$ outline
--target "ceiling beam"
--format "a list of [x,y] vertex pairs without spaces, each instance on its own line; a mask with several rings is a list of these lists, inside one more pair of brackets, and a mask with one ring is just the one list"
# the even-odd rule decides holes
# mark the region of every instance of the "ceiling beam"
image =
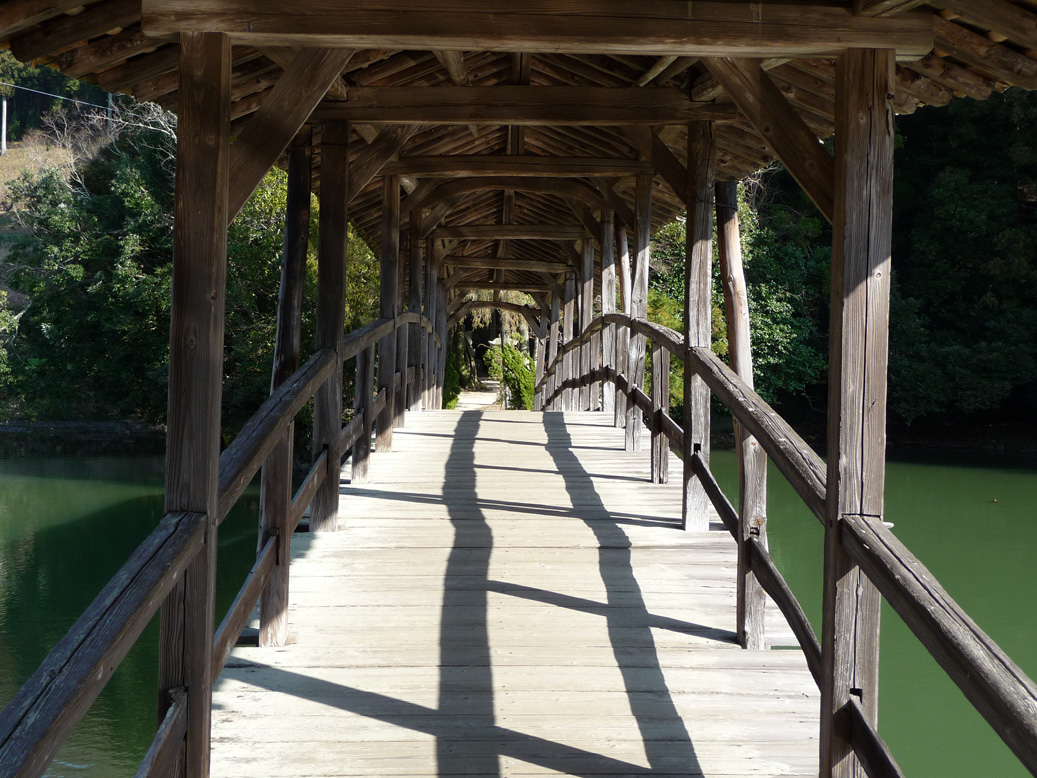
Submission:
[[650,171],[650,165],[631,159],[607,159],[591,157],[555,157],[524,155],[442,155],[422,157],[408,157],[386,165],[384,169],[386,173],[419,177],[464,178],[483,176],[502,176],[551,178],[592,177],[610,177],[631,176]]
[[692,102],[682,90],[674,88],[618,88],[600,87],[499,85],[495,86],[375,87],[352,87],[347,101],[326,101],[317,112],[318,118],[370,123],[407,123],[481,125],[564,125],[683,124],[696,120],[731,121],[738,117],[730,107],[709,102]]
[[366,0],[296,0],[290,4],[249,0],[142,0],[142,18],[146,31],[153,35],[171,35],[186,32],[227,32],[235,44],[329,46],[447,51],[556,52],[576,54],[615,54],[697,56],[777,56],[806,57],[836,54],[850,47],[896,49],[900,57],[921,58],[932,49],[931,14],[910,14],[886,18],[857,17],[846,3],[759,2],[731,3],[720,0],[642,0],[636,3],[617,3],[612,0],[584,0],[576,13],[565,3],[510,6],[506,14],[484,0],[454,0],[448,8],[433,0],[397,0],[391,4],[373,4]]
[[534,260],[503,258],[457,256],[450,255],[441,259],[441,263],[454,267],[474,269],[484,269],[555,273],[564,272],[571,267],[562,261]]
[[767,73],[754,60],[704,59],[705,64],[730,97],[745,114],[773,152],[781,161],[826,218],[831,222],[834,215],[834,161]]
[[[542,194],[551,194],[581,201],[597,209],[608,206],[608,202],[602,194],[586,182],[574,179],[536,178],[505,176],[492,176],[438,181],[434,179],[425,179],[404,202],[401,211],[402,215],[410,214],[414,209],[440,205],[447,207],[435,208],[436,223],[447,213],[462,202],[463,195],[476,192],[496,190],[513,191],[526,191]],[[425,183],[435,183],[435,187],[424,188]]]
[[349,174],[349,189],[348,198],[350,202],[361,193],[368,183],[381,173],[383,168],[403,147],[406,143],[419,129],[419,125],[403,125],[392,127],[386,127],[375,137],[357,160],[351,164]]
[[231,222],[295,135],[306,121],[314,108],[345,67],[354,52],[347,49],[303,49],[293,60],[231,148],[228,218]]
[[439,227],[433,236],[438,240],[452,239],[463,240],[544,240],[567,241],[581,240],[591,236],[583,225],[468,225]]

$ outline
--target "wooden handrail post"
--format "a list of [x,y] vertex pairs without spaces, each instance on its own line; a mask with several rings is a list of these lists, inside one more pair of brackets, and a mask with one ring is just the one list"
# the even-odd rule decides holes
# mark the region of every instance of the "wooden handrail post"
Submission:
[[[576,286],[575,277],[572,272],[568,272],[565,279],[564,298],[563,345],[567,346],[573,340],[574,332],[575,304]],[[566,384],[571,382],[575,375],[574,363],[575,359],[575,351],[569,350],[563,356],[563,367],[561,379],[563,383],[561,402],[561,407],[563,411],[575,410],[576,402],[574,398],[575,391]]]
[[355,415],[362,415],[361,433],[353,445],[351,464],[351,484],[363,484],[368,482],[369,466],[373,420],[371,410],[373,397],[374,381],[375,347],[371,345],[356,356],[355,396],[354,401]]
[[[547,357],[548,365],[554,365],[557,356],[561,311],[561,301],[557,293],[553,293],[551,301],[551,318],[549,334]],[[560,402],[555,392],[561,372],[560,368],[556,366],[554,370],[550,375],[545,387],[546,397],[552,397],[549,410],[556,411],[560,409]]]
[[[766,523],[766,491],[767,457],[761,446],[735,419],[735,431],[738,457],[739,485],[738,578],[736,633],[743,648],[765,649],[764,620],[765,594],[751,568],[748,541],[753,537],[765,550],[767,546]],[[718,245],[724,296],[730,360],[731,367],[749,388],[754,387],[747,292],[743,268],[738,221],[737,182],[716,182],[716,220],[719,232]]]
[[[583,239],[581,249],[580,296],[580,332],[584,336],[579,353],[579,374],[581,382],[589,375],[591,368],[591,340],[587,335],[589,325],[593,317],[594,245],[592,239]],[[579,410],[586,411],[591,409],[591,385],[583,382],[579,392]]]
[[[652,208],[652,174],[646,173],[637,175],[635,191],[637,225],[635,234],[636,242],[633,260],[630,300],[630,315],[638,319],[647,319],[647,304]],[[629,337],[627,352],[627,377],[631,388],[644,386],[646,337],[633,332]],[[626,407],[626,429],[625,448],[629,451],[641,451],[642,412],[629,400]]]
[[[616,313],[616,284],[614,211],[606,209],[601,212],[601,315]],[[616,343],[617,333],[615,325],[607,325],[601,332],[602,343],[601,360],[603,365],[614,368],[618,368],[616,356]],[[616,400],[616,387],[612,381],[602,381],[602,411],[615,414]]]
[[[400,181],[397,175],[386,175],[383,179],[383,198],[380,273],[380,317],[392,319],[397,315],[397,297],[399,250]],[[395,330],[381,339],[378,348],[378,390],[386,389],[387,403],[376,420],[376,452],[383,452],[392,450],[392,436],[395,407],[395,375],[397,368],[396,352],[397,336]]]
[[441,346],[437,349],[436,390],[436,396],[435,407],[442,409],[444,405],[444,388],[446,365],[449,349],[447,319],[447,293],[444,281],[440,279],[437,283],[436,329],[440,337]]
[[[299,368],[301,345],[301,319],[309,234],[312,154],[309,129],[298,136],[288,152],[288,173],[285,229],[271,391],[275,390]],[[264,464],[261,476],[260,512],[261,516],[257,553],[261,552],[268,537],[276,533],[279,537],[275,569],[261,596],[259,646],[283,646],[287,638],[287,615],[291,532],[289,528],[292,497],[292,472],[294,423],[290,423],[284,435]]]
[[[420,209],[416,209],[410,216],[410,244],[409,267],[408,306],[410,311],[421,313],[423,296],[422,281],[424,260]],[[415,379],[408,384],[407,406],[410,411],[419,411],[422,405],[421,390],[422,374],[425,362],[424,333],[421,322],[409,326],[409,361],[415,368]]]
[[180,35],[179,109],[173,254],[173,301],[170,330],[170,368],[165,485],[165,513],[191,512],[206,515],[205,545],[163,603],[160,620],[159,689],[159,723],[164,717],[174,688],[188,688],[184,773],[187,778],[207,778],[209,771],[212,680],[211,667],[214,634],[218,476],[222,383],[229,177],[231,43],[223,33],[185,33]]
[[652,383],[651,392],[652,404],[651,439],[651,463],[652,481],[659,484],[668,483],[668,466],[669,440],[664,430],[662,416],[668,410],[669,388],[670,354],[659,342],[652,342]]
[[[629,316],[631,312],[631,267],[627,226],[617,225],[616,235],[620,269],[619,279],[620,283],[621,312]],[[616,368],[618,372],[629,378],[628,365],[630,331],[626,326],[617,328],[616,349]],[[629,399],[624,391],[616,391],[615,426],[622,428],[626,426]]]
[[439,264],[434,241],[429,248],[426,269],[425,300],[426,316],[432,324],[432,328],[426,338],[426,360],[423,393],[423,405],[426,410],[435,409],[435,376],[438,357],[435,344],[435,337],[437,317],[438,287],[438,274]]
[[[539,386],[545,371],[546,345],[546,337],[535,337],[536,347],[534,361],[535,359],[535,386]],[[543,389],[535,391],[534,400],[534,410],[538,411],[543,410]]]
[[[396,341],[396,364],[395,373],[399,375],[399,381],[394,398],[393,417],[393,428],[401,428],[405,426],[405,415],[407,404],[407,364],[409,357],[409,326],[397,322],[395,331]],[[405,293],[406,273],[409,263],[397,261],[397,291],[396,310],[398,315],[404,312],[406,299]],[[400,240],[402,246],[402,232]]]
[[338,365],[331,375],[315,394],[313,448],[314,460],[327,450],[328,476],[315,494],[310,511],[310,532],[337,531],[340,490],[340,470],[342,454],[339,441],[342,424],[342,358],[340,348],[344,327],[345,281],[349,212],[348,201],[349,141],[350,128],[348,122],[326,122],[322,132],[321,155],[322,183],[319,234],[316,347],[336,350]]
[[[711,122],[695,122],[688,126],[688,166],[686,203],[688,211],[686,230],[685,295],[684,338],[687,346],[709,348],[711,344],[712,305],[711,294],[712,281],[713,197],[715,154],[715,128]],[[708,466],[710,456],[710,392],[702,378],[686,369],[684,385],[684,451],[682,524],[687,530],[708,531],[710,500],[693,472],[693,454],[698,453]]]
[[823,604],[820,771],[821,778],[856,776],[860,771],[843,710],[852,696],[856,698],[864,715],[875,725],[877,717],[880,595],[841,545],[841,522],[850,516],[881,520],[883,512],[887,352],[892,210],[894,51],[850,49],[838,58],[836,71],[835,216],[833,234],[828,417],[828,463]]

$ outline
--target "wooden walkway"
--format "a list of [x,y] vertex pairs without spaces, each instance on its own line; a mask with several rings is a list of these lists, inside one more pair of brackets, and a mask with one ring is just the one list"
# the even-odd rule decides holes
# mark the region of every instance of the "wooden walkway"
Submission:
[[219,681],[214,698],[212,776],[522,776],[526,775],[817,776],[818,694],[799,650],[742,651],[735,644],[735,552],[727,532],[685,533],[679,529],[680,475],[669,486],[648,483],[649,455],[623,452],[623,436],[602,413],[436,412],[409,414],[392,453],[374,455],[369,486],[344,486],[339,533],[294,537],[289,645],[282,649],[237,648]]

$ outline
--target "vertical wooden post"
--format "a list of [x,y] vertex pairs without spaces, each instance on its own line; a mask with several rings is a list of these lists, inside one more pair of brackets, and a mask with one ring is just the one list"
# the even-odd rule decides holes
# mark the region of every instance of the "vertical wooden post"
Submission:
[[[553,365],[557,356],[561,309],[561,302],[558,294],[552,294],[551,307],[551,318],[548,343],[547,360],[548,365]],[[562,373],[561,368],[557,366],[555,370],[550,376],[546,388],[547,396],[553,396],[559,381],[559,377]],[[560,406],[559,400],[557,396],[551,401],[549,409],[555,411],[559,410]]]
[[[616,313],[615,227],[614,222],[614,212],[610,210],[603,210],[601,216],[602,231],[601,236],[601,315]],[[602,331],[602,364],[617,369],[616,348],[616,325],[606,325]],[[602,410],[607,413],[614,413],[616,405],[616,391],[615,384],[607,380],[602,382]]]
[[[546,337],[536,337],[535,340],[536,347],[535,352],[535,385],[539,385],[544,376],[545,370],[546,346]],[[542,389],[534,394],[534,410],[538,411],[543,410],[543,400],[544,394]]]
[[313,447],[315,459],[323,449],[327,451],[328,476],[316,492],[310,511],[310,532],[337,531],[340,490],[340,472],[342,453],[339,441],[342,424],[342,362],[340,348],[344,328],[345,274],[348,234],[348,188],[349,124],[345,122],[326,122],[323,129],[321,147],[321,201],[319,229],[318,281],[316,321],[316,345],[318,349],[334,349],[339,353],[337,367],[315,394]]
[[[765,594],[751,569],[746,542],[754,537],[763,547],[767,547],[766,520],[766,489],[767,459],[761,445],[735,420],[735,435],[739,464],[739,511],[737,621],[736,632],[743,648],[765,649],[764,618]],[[734,371],[750,387],[754,386],[747,291],[742,261],[738,219],[737,182],[717,182],[715,186],[719,257],[724,295],[730,362]]]
[[[603,330],[600,329],[590,337],[590,371],[597,371],[602,366],[603,341]],[[590,383],[590,411],[602,411],[602,389],[603,383],[599,378]],[[590,306],[591,310],[589,320],[593,320],[593,296],[592,292]],[[600,280],[598,286],[600,290]]]
[[[632,282],[628,235],[626,225],[618,225],[617,230],[617,249],[619,257],[620,271],[620,279],[621,312],[625,315],[631,315],[631,286]],[[625,327],[617,329],[616,351],[617,355],[617,369],[629,382],[628,358],[630,330]],[[616,392],[615,427],[626,427],[628,399],[624,392]]]
[[[288,150],[288,170],[286,216],[271,392],[275,390],[299,368],[301,348],[301,318],[309,233],[312,154],[308,127]],[[294,423],[291,423],[263,466],[261,479],[259,551],[272,535],[278,538],[276,566],[261,598],[259,646],[283,646],[287,638],[287,615],[291,532],[289,527],[291,500]]]
[[356,356],[356,385],[354,403],[356,415],[363,414],[360,433],[352,448],[351,484],[363,484],[368,482],[371,441],[374,420],[371,413],[374,384],[375,346],[371,345]]
[[889,50],[850,50],[838,58],[836,72],[835,214],[833,239],[829,377],[827,502],[823,599],[820,776],[851,776],[863,773],[850,745],[847,718],[839,714],[851,696],[856,697],[868,719],[877,723],[880,598],[873,585],[840,546],[840,522],[849,515],[880,522],[883,514],[887,351],[892,207],[894,52]]
[[[688,126],[688,175],[686,243],[684,339],[687,346],[710,347],[712,310],[711,292],[712,282],[713,197],[715,154],[715,128],[710,122],[695,122]],[[692,455],[697,452],[708,465],[710,450],[710,406],[709,391],[701,377],[685,375],[684,384],[685,441],[683,477],[682,527],[697,531],[708,531],[710,502],[702,486],[694,475]]]
[[[652,201],[652,174],[639,174],[636,179],[635,206],[637,226],[630,299],[630,316],[639,319],[646,319],[650,249]],[[643,335],[631,334],[628,343],[628,377],[632,388],[644,386],[646,341]],[[631,401],[626,407],[626,451],[640,451],[643,424],[640,410]]]
[[444,408],[444,388],[447,358],[449,354],[449,334],[447,324],[447,294],[444,280],[437,280],[436,327],[442,344],[438,351],[436,374],[436,407],[440,409]]
[[[567,345],[573,340],[574,330],[576,283],[574,273],[568,272],[565,279],[564,296],[563,344]],[[563,357],[563,371],[562,378],[563,382],[571,382],[575,375],[574,365],[576,361],[576,354],[572,351],[567,351]],[[575,410],[576,401],[573,394],[578,395],[571,387],[564,387],[562,393],[562,411],[568,411]]]
[[225,300],[230,128],[230,41],[223,33],[187,33],[180,35],[180,77],[173,258],[173,298],[170,339],[170,368],[165,485],[165,512],[196,512],[206,515],[205,545],[166,599],[160,616],[159,721],[164,715],[172,688],[188,688],[185,775],[189,778],[206,778],[209,773],[211,707],[211,661],[213,645],[217,540],[217,497]]
[[[585,381],[591,369],[591,345],[586,336],[593,316],[594,247],[593,240],[585,238],[582,242],[581,265],[580,278],[581,282],[580,295],[580,331],[584,338],[579,351],[580,355],[579,373],[581,382]],[[580,387],[579,400],[579,410],[591,410],[590,398],[591,388],[589,384],[585,383]]]
[[438,291],[438,259],[434,242],[429,248],[426,270],[425,301],[426,316],[432,324],[432,329],[426,336],[426,370],[423,397],[423,405],[426,410],[435,409],[435,377],[438,360],[434,335],[436,331]]
[[[393,414],[393,428],[401,428],[405,426],[405,415],[407,404],[407,364],[409,357],[409,327],[405,325],[399,325],[396,331],[396,364],[395,373],[399,375],[399,382],[395,395],[395,402]],[[407,263],[397,261],[397,291],[396,310],[398,315],[404,311],[405,305],[406,273],[409,267],[409,257]],[[408,235],[408,246],[411,241]]]
[[651,459],[652,481],[661,484],[668,482],[668,464],[669,444],[668,437],[663,433],[662,414],[668,410],[669,390],[670,353],[659,344],[652,342],[652,403],[653,411],[651,423]]
[[[385,175],[383,181],[382,226],[380,270],[380,318],[394,318],[397,314],[397,284],[398,276],[400,189],[399,177],[395,175]],[[394,331],[380,339],[378,353],[378,390],[386,389],[386,405],[376,420],[376,452],[390,451],[392,447],[393,418],[396,406],[394,387],[397,336]]]
[[[410,219],[410,235],[409,294],[409,311],[422,313],[422,276],[424,271],[422,231],[420,208],[412,212]],[[420,322],[410,326],[409,343],[410,361],[415,368],[415,379],[409,384],[408,407],[412,411],[420,410],[422,402],[420,390],[424,363],[424,343],[422,326]]]

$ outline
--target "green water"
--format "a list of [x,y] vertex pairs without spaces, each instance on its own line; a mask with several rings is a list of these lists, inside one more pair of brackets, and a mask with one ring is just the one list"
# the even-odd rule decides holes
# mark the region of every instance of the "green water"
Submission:
[[[890,461],[887,466],[886,512],[897,536],[923,562],[964,609],[1030,677],[1037,677],[1037,567],[1033,562],[1037,543],[1037,470],[926,462]],[[939,778],[962,775],[1010,777],[1030,775],[923,648],[893,610],[884,603],[881,621],[879,730],[908,778]],[[820,635],[823,538],[821,525],[805,507],[773,465],[769,471],[768,528],[771,554]],[[719,482],[733,501],[737,492],[736,460],[733,451],[714,452],[712,466]]]
[[[87,457],[0,461],[0,706],[4,706],[134,549],[154,527],[162,515],[162,457]],[[56,778],[133,776],[155,732],[157,674],[158,626],[155,618],[132,649],[102,694],[67,742],[47,774]],[[220,529],[218,572],[218,618],[224,613],[254,560],[259,494],[253,489],[246,493]]]
[[[0,705],[4,705],[134,548],[147,535],[161,516],[161,458],[93,458],[0,461]],[[888,469],[887,512],[898,536],[927,564],[947,589],[1031,676],[1037,675],[1037,568],[1031,563],[1037,544],[1037,471],[926,463],[891,462]],[[909,777],[924,778],[953,775],[1026,776],[1026,772],[908,632],[895,613],[888,609],[883,613],[880,730]],[[157,630],[153,622],[52,766],[50,776],[102,778],[132,775],[154,732]],[[814,623],[820,626],[822,528],[773,469],[769,497],[771,552]],[[224,612],[253,561],[258,495],[250,490],[221,528],[218,615]],[[734,496],[735,462],[732,452],[714,452],[714,471],[729,495]]]

